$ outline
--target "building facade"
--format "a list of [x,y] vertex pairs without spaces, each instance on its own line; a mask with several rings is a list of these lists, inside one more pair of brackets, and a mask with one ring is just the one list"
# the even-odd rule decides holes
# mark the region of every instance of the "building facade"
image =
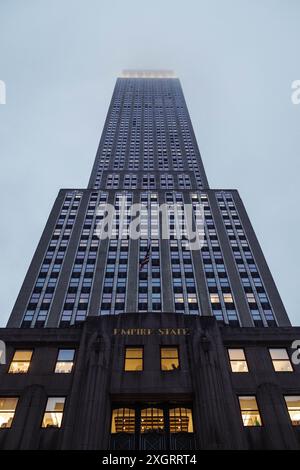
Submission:
[[[300,448],[300,371],[293,342],[300,337],[300,329],[292,327],[240,197],[236,190],[210,189],[205,173],[179,80],[169,72],[126,71],[117,81],[87,189],[62,189],[58,195],[6,327],[0,330],[0,339],[6,343],[6,364],[0,365],[0,447],[4,449],[221,449]],[[190,249],[186,233],[179,239],[174,232],[178,222],[173,208],[190,206],[194,230],[198,230],[197,211],[202,207],[202,249]],[[141,203],[148,224],[141,227],[144,236],[133,240],[128,233],[120,237],[121,221],[131,222],[132,218],[131,206]],[[114,207],[113,220],[115,235],[101,239],[97,229],[106,216],[106,203]],[[163,222],[153,209],[163,206],[167,208],[169,238],[162,237]]]

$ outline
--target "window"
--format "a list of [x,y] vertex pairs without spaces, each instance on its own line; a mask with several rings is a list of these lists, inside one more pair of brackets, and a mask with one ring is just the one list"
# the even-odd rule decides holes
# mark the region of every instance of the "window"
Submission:
[[135,430],[135,410],[128,408],[121,408],[117,409],[114,409],[112,413],[111,434],[122,432],[134,434]]
[[126,347],[125,350],[125,365],[124,370],[127,371],[142,371],[143,369],[143,348],[141,347]]
[[232,372],[248,372],[248,367],[244,351],[243,349],[228,349],[228,351],[230,362]]
[[261,419],[257,404],[256,397],[254,396],[239,396],[239,401],[241,412],[244,427],[245,426],[261,426]]
[[71,373],[73,368],[75,351],[74,349],[61,349],[59,350],[55,369],[55,373]]
[[27,373],[29,368],[33,352],[32,350],[16,350],[9,368],[9,373]]
[[187,408],[175,408],[169,410],[170,433],[185,432],[193,433],[193,429],[192,410]]
[[227,303],[233,303],[233,298],[231,294],[229,293],[226,294],[225,292],[223,295],[224,298],[224,302]]
[[171,370],[175,370],[179,368],[179,354],[178,347],[162,347],[160,351],[161,357],[161,370],[166,371]]
[[292,364],[291,363],[286,349],[284,348],[277,348],[275,349],[269,349],[270,354],[272,361],[274,369],[277,372],[293,372]]
[[53,427],[60,428],[61,426],[62,420],[65,401],[65,397],[49,397],[47,403],[45,411],[43,418],[42,427],[44,428]]
[[154,408],[147,408],[141,410],[141,433],[145,433],[147,432],[163,430],[164,428],[164,416],[163,411],[162,409]]
[[16,406],[17,406],[18,398],[14,397],[0,397],[0,428],[9,428],[11,427],[15,412]]
[[296,426],[300,425],[300,396],[284,396],[290,418],[293,425]]
[[219,295],[217,294],[210,294],[210,299],[211,303],[220,303]]

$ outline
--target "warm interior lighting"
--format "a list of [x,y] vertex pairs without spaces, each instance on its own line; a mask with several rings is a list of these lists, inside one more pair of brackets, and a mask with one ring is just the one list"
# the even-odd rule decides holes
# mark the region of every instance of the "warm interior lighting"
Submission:
[[211,303],[220,303],[219,295],[217,294],[210,294],[210,299]]
[[112,410],[111,431],[112,434],[121,433],[125,433],[134,434],[139,429],[141,433],[158,432],[167,431],[165,424],[165,413],[169,412],[169,425],[168,429],[170,433],[177,433],[181,432],[190,433],[194,432],[193,426],[192,411],[190,408],[176,407],[164,412],[162,408],[148,407],[141,409],[140,414],[136,415],[135,408],[118,408]]
[[269,349],[274,369],[277,372],[293,372],[293,368],[291,363],[286,349],[284,348],[272,348],[274,349]]
[[169,414],[170,431],[171,433],[180,432],[185,432],[192,433],[193,429],[192,410],[188,408],[173,408],[175,409],[170,409]]
[[9,368],[9,373],[27,373],[29,368],[33,352],[32,350],[16,350],[14,354],[12,361]]
[[0,397],[0,428],[9,428],[11,427],[15,412],[16,406],[17,406],[18,398],[6,397]]
[[239,397],[239,400],[242,417],[244,427],[245,426],[261,426],[261,419],[257,403],[255,396],[241,396],[243,397]]
[[64,397],[52,397],[48,399],[43,419],[42,426],[43,428],[52,427],[60,428],[62,422],[65,399]]
[[244,351],[243,349],[228,349],[228,351],[230,362],[232,372],[236,373],[239,372],[248,372],[248,367]]
[[74,349],[60,349],[59,351],[57,360],[55,368],[55,373],[71,373],[73,368],[75,351]]
[[300,424],[300,396],[285,396],[285,399],[288,410],[292,424],[295,426],[299,426]]
[[170,370],[175,370],[179,368],[179,356],[178,347],[164,347],[162,348],[161,349],[161,370],[165,371]]
[[125,368],[124,366],[125,371],[142,371],[143,369],[143,348],[137,347],[126,347],[125,350]]
[[112,413],[111,432],[112,434],[122,432],[131,433],[135,433],[135,410],[128,408],[121,408],[117,409],[114,409]]
[[146,408],[141,410],[141,416],[144,420],[143,427],[141,428],[142,432],[158,431],[162,431],[164,428],[164,421],[163,410],[158,408]]

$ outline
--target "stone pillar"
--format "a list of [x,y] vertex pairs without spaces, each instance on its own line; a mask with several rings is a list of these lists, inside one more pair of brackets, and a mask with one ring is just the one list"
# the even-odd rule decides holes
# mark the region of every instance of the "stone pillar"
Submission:
[[84,358],[82,365],[80,377],[80,382],[77,388],[77,393],[72,404],[74,411],[70,410],[70,415],[75,415],[72,437],[70,435],[64,441],[64,448],[89,449],[107,449],[108,445],[110,420],[109,388],[110,366],[110,339],[106,336],[94,331],[86,342],[86,346],[83,350]]
[[282,392],[276,383],[262,383],[257,390],[257,398],[258,406],[261,412],[262,418],[262,428],[263,448],[270,449],[299,449],[299,445],[287,412]]
[[194,406],[195,425],[197,436],[197,445],[202,449],[246,449],[247,447],[243,433],[241,433],[241,427],[239,419],[240,413],[238,407],[232,388],[225,354],[226,354],[220,334],[218,326],[214,318],[204,317],[199,319],[199,328],[194,332],[192,341],[191,352],[191,367],[193,371],[194,390],[195,395]]

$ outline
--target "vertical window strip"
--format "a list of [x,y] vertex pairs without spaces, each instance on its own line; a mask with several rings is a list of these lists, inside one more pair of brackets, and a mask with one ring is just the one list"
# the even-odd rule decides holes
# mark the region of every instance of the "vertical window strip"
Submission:
[[90,195],[83,225],[73,265],[66,295],[64,301],[63,309],[60,321],[60,326],[78,323],[84,321],[86,317],[91,293],[100,241],[95,232],[98,223],[104,215],[103,208],[98,213],[98,204],[107,202],[107,193],[103,192],[97,192]]
[[[241,282],[244,286],[245,294],[248,299],[248,306],[255,326],[275,326],[276,322],[271,304],[267,295],[266,290],[257,266],[254,260],[255,272],[252,267],[245,255],[244,248],[251,254],[251,260],[254,259],[253,253],[250,247],[248,239],[244,230],[237,210],[234,201],[232,194],[223,192],[216,193],[218,204],[226,231],[229,237],[234,237],[236,244],[230,243]],[[261,301],[260,294],[257,289],[257,282],[263,289],[264,297],[266,301],[267,308],[264,309]],[[254,298],[247,296],[247,286],[254,294]],[[234,249],[234,246],[239,247],[239,256]],[[247,273],[247,278],[243,276],[242,272]],[[254,271],[256,275],[255,279],[253,276]],[[248,279],[248,284],[244,281]]]
[[82,193],[78,191],[66,192],[66,194],[60,212],[57,218],[55,227],[49,243],[38,275],[22,322],[21,327],[42,327],[45,325],[52,303],[55,294],[56,288],[67,248],[73,229],[82,197]]
[[205,243],[201,250],[201,254],[206,276],[207,289],[210,295],[212,311],[218,321],[224,321],[224,323],[234,325],[239,325],[239,320],[235,305],[233,293],[226,268],[217,233],[207,194],[202,193],[191,193],[191,199],[195,215],[198,203],[204,205],[205,227]]

